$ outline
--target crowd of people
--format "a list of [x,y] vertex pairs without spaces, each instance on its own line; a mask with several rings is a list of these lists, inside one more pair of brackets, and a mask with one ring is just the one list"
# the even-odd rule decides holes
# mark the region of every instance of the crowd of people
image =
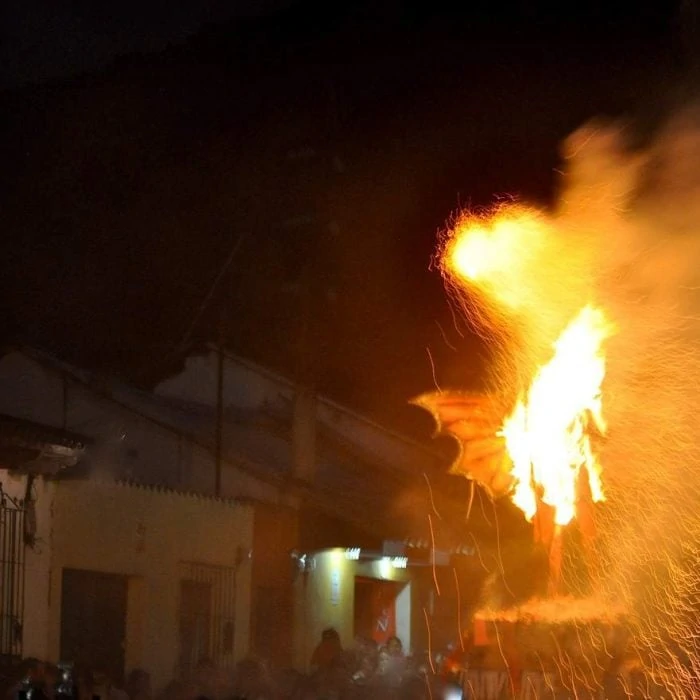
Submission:
[[[535,684],[528,688],[518,682],[522,676],[515,667],[497,668],[504,661],[502,655],[489,661],[483,649],[472,649],[471,660],[464,657],[464,652],[437,654],[429,658],[406,654],[400,639],[394,635],[381,645],[370,639],[358,637],[350,648],[344,649],[336,629],[324,630],[310,660],[309,674],[291,670],[273,670],[261,659],[247,658],[238,663],[234,669],[221,668],[205,658],[195,668],[154,693],[148,672],[138,669],[132,671],[122,686],[115,684],[106,673],[77,667],[67,672],[55,666],[29,659],[4,677],[4,697],[8,700],[63,700],[69,697],[79,700],[406,700],[432,700],[436,698],[472,700],[498,700],[516,697],[561,699],[573,697],[562,688],[562,694],[552,688],[535,690]],[[617,671],[610,676],[611,684],[588,694],[575,693],[576,698],[604,699],[652,697],[634,692],[634,682],[620,685]],[[485,677],[476,681],[468,674],[477,669]]]
[[276,671],[259,659],[248,658],[239,663],[230,675],[202,662],[189,679],[172,683],[157,700],[292,700],[404,700],[426,700],[432,696],[424,669],[405,653],[400,638],[392,637],[382,646],[372,640],[358,637],[350,649],[344,649],[337,631],[331,628],[324,630],[310,660],[309,673],[302,673],[291,669]]
[[[384,698],[419,700],[431,697],[426,676],[405,653],[400,639],[393,637],[381,647],[371,640],[358,638],[351,649],[343,649],[338,633],[333,629],[326,629],[311,658],[309,674],[291,670],[273,670],[262,659],[245,658],[232,669],[219,668],[208,659],[202,659],[195,669],[168,684],[164,689],[153,691],[148,672],[139,669],[132,671],[122,686],[115,684],[105,673],[77,667],[71,671],[72,693],[77,700],[222,700],[366,700]],[[59,700],[64,697],[61,690],[62,670],[56,666],[29,658],[4,676],[4,699],[9,700]]]
[[3,697],[7,700],[59,700],[63,698],[113,700],[153,700],[151,692],[149,674],[139,669],[132,671],[122,689],[116,686],[108,674],[102,671],[77,668],[64,668],[35,659],[27,659],[18,665],[9,668],[2,676]]

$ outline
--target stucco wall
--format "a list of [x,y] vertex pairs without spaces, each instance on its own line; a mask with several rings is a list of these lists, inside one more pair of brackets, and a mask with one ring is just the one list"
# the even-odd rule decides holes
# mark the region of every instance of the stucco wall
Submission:
[[[160,687],[174,676],[178,649],[179,563],[194,562],[219,566],[236,567],[237,548],[251,550],[253,518],[250,506],[118,484],[92,481],[68,481],[57,484],[54,504],[51,597],[48,649],[50,658],[58,658],[60,642],[61,571],[64,567],[127,575],[131,577],[128,596],[126,655],[127,671],[137,665],[150,671],[155,686]],[[237,571],[235,657],[240,659],[248,650],[250,619],[250,562],[246,560]]]

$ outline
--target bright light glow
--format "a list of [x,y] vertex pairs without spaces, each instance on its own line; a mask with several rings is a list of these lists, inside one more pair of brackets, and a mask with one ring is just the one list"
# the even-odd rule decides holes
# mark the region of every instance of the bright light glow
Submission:
[[[450,275],[463,283],[480,287],[500,304],[511,309],[520,308],[527,300],[527,288],[519,284],[538,252],[542,241],[547,233],[547,228],[540,215],[534,210],[520,207],[508,210],[507,215],[497,216],[491,218],[464,216],[457,222],[443,255],[443,265]],[[525,239],[528,245],[521,245]]]
[[329,560],[333,568],[338,568],[342,566],[346,558],[343,549],[338,548],[334,548],[328,552]]
[[345,555],[346,559],[354,561],[359,560],[361,551],[361,548],[347,548],[345,551]]
[[445,690],[443,696],[445,700],[462,700],[464,697],[464,692],[460,687],[456,686],[448,686]]
[[403,569],[407,568],[407,557],[393,557],[391,560],[391,564],[393,568],[399,569]]
[[602,434],[605,430],[601,404],[601,388],[605,372],[602,343],[612,330],[601,311],[587,305],[568,326],[554,345],[554,356],[536,375],[525,397],[518,402],[513,412],[505,421],[502,432],[506,440],[506,447],[513,464],[512,472],[516,479],[512,500],[525,514],[528,520],[533,518],[537,509],[537,491],[541,492],[541,501],[555,508],[555,524],[567,525],[575,516],[580,480],[585,473],[594,503],[604,499],[600,478],[601,469],[590,443],[590,428],[594,427]]
[[382,557],[377,563],[379,574],[381,577],[386,579],[391,578],[393,571],[392,563],[390,557]]

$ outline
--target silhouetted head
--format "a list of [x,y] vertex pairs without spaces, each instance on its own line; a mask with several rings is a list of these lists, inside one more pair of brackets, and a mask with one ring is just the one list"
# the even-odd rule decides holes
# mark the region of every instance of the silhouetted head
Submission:
[[323,630],[321,636],[323,641],[331,641],[335,642],[335,641],[339,642],[340,638],[338,633],[336,629],[332,627],[330,627]]

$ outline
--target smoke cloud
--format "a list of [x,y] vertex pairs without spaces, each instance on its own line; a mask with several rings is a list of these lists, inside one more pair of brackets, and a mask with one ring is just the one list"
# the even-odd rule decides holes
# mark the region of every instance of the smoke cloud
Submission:
[[[629,124],[591,122],[569,137],[562,147],[563,171],[558,204],[549,213],[511,202],[502,203],[496,216],[517,222],[515,226],[488,230],[477,257],[483,262],[476,290],[443,268],[449,290],[476,327],[494,346],[496,358],[489,379],[492,390],[509,398],[522,392],[537,368],[552,358],[552,343],[586,303],[601,308],[615,329],[605,346],[607,371],[603,387],[603,411],[609,430],[600,451],[606,502],[597,507],[600,572],[596,587],[609,601],[626,602],[636,650],[652,674],[678,697],[697,696],[700,673],[700,642],[696,634],[700,583],[700,457],[698,399],[700,377],[700,110],[692,107],[669,119],[641,146]],[[474,227],[494,214],[461,213],[443,244],[443,254],[461,226]]]

